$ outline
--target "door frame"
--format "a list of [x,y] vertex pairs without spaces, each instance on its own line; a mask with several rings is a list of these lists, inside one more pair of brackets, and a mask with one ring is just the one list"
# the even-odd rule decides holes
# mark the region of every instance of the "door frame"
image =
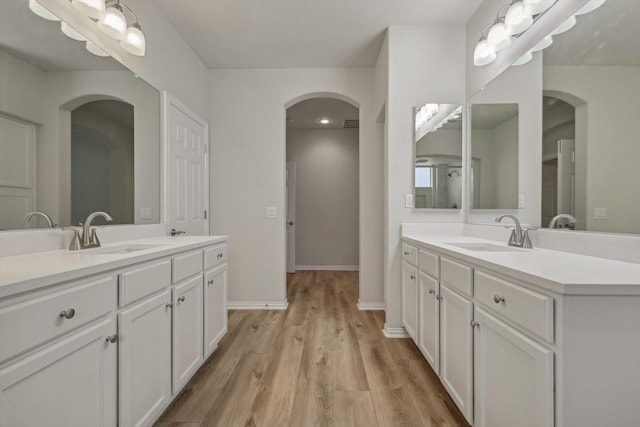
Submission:
[[211,151],[209,141],[209,137],[210,131],[208,122],[184,104],[178,98],[168,91],[164,90],[161,95],[162,99],[161,123],[161,139],[162,143],[161,158],[161,203],[160,222],[165,225],[168,234],[170,230],[169,217],[169,187],[168,183],[169,175],[169,109],[172,106],[184,113],[204,128],[204,141],[206,149],[203,191],[204,189],[204,199],[203,204],[206,208],[207,212],[205,223],[204,235],[210,235],[210,229],[211,207],[209,203],[209,168]]
[[[295,273],[296,269],[295,242],[296,232],[295,228],[296,224],[296,211],[295,207],[296,199],[296,163],[293,161],[286,161],[286,178],[287,182],[286,189],[287,193],[286,198],[285,227],[286,231],[286,273]],[[290,204],[293,206],[293,219],[290,218],[289,210]],[[290,257],[291,255],[293,260],[290,266]],[[289,225],[289,221],[293,221],[293,225]]]

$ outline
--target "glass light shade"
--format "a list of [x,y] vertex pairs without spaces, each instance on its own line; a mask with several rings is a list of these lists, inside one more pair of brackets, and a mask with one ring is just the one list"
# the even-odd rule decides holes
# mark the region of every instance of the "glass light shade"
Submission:
[[548,35],[545,37],[537,44],[531,49],[532,52],[536,52],[544,49],[548,47],[553,43],[553,39],[551,35]]
[[85,41],[87,40],[84,36],[69,25],[66,22],[62,21],[61,24],[61,30],[65,35],[74,40],[81,41]]
[[40,17],[48,20],[55,21],[61,21],[58,17],[43,6],[35,0],[29,0],[29,7],[31,11]]
[[105,0],[72,0],[73,6],[86,15],[91,18],[96,19],[100,19],[104,16],[105,12]]
[[605,3],[605,0],[591,0],[577,12],[576,11],[575,15],[581,15],[589,13],[593,11],[601,6]]
[[121,42],[121,47],[131,54],[138,56],[144,56],[146,49],[146,43],[144,35],[141,30],[139,24],[135,24],[128,28],[125,37]]
[[552,35],[557,35],[565,32],[569,30],[574,27],[577,21],[575,17],[576,16],[572,16],[554,30],[551,34]]
[[529,62],[530,62],[533,57],[533,55],[531,51],[528,51],[521,57],[512,64],[512,65],[516,66],[523,65]]
[[536,15],[541,13],[545,11],[554,4],[555,0],[524,0],[525,5],[529,7],[532,15]]
[[107,53],[99,47],[90,41],[87,40],[86,45],[86,49],[93,54],[97,56],[106,57],[110,55]]
[[496,59],[496,53],[495,48],[485,39],[483,39],[478,42],[474,51],[474,66],[483,66],[488,64],[492,62]]
[[512,4],[507,11],[505,17],[505,23],[508,27],[512,35],[519,34],[528,29],[533,23],[533,18],[529,7],[521,1]]
[[125,17],[120,6],[116,4],[116,5],[109,7],[106,11],[104,16],[97,24],[98,28],[107,35],[118,40],[124,40],[127,30],[127,25]]
[[499,21],[492,26],[488,33],[487,38],[488,43],[492,45],[496,51],[499,51],[510,46],[512,41],[511,36],[509,30],[505,24]]

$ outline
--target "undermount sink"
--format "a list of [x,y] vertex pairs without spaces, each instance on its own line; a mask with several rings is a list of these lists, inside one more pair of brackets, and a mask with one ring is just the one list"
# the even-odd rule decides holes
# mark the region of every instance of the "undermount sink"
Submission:
[[154,249],[165,246],[166,245],[150,244],[131,244],[127,245],[103,248],[86,249],[84,250],[71,251],[68,253],[77,254],[124,254],[128,253],[141,251],[145,250]]
[[457,247],[463,249],[472,251],[485,252],[517,252],[522,250],[521,248],[517,248],[508,246],[504,246],[486,243],[446,243],[449,245]]

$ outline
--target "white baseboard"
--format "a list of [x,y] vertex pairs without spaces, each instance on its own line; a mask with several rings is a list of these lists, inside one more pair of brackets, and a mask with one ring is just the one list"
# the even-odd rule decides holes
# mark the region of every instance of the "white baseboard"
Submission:
[[296,265],[296,270],[303,270],[324,271],[359,271],[359,265]]
[[230,310],[286,310],[288,306],[288,301],[281,302],[247,301],[227,301],[227,308]]
[[408,334],[404,328],[405,327],[395,328],[388,327],[386,322],[383,331],[383,333],[386,338],[410,338],[409,334]]
[[380,302],[381,303],[371,302],[366,302],[358,301],[357,306],[360,311],[379,310],[384,310],[384,303]]

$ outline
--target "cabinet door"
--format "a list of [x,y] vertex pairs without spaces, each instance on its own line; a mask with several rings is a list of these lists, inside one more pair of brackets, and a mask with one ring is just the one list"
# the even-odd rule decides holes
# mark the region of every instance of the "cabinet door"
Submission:
[[406,262],[403,261],[402,276],[402,318],[403,326],[414,341],[417,341],[418,312],[417,269]]
[[148,298],[137,304],[122,311],[119,315],[119,426],[124,427],[150,425],[159,415],[171,398],[171,297],[170,290],[167,289],[159,295]]
[[439,355],[440,349],[440,320],[439,295],[440,291],[438,281],[421,272],[419,274],[419,340],[418,345],[423,354],[436,373],[440,375],[440,359]]
[[81,330],[70,336],[0,370],[0,427],[31,427],[36,426],[59,427],[116,426],[116,368],[117,344],[108,342],[106,338],[116,333],[115,317],[111,317]]
[[471,324],[473,313],[473,306],[471,301],[442,284],[440,288],[441,302],[440,300],[441,328],[440,333],[441,345],[440,377],[443,384],[469,423],[473,423],[473,333]]
[[205,358],[209,356],[215,349],[218,343],[227,331],[227,264],[206,272],[205,276],[204,295],[204,344]]
[[475,309],[475,321],[479,323],[475,331],[475,425],[481,427],[549,427],[553,426],[553,352],[526,337],[480,308]]
[[201,274],[178,285],[173,288],[173,332],[172,363],[172,390],[174,394],[178,393],[200,366],[203,358],[203,275]]

